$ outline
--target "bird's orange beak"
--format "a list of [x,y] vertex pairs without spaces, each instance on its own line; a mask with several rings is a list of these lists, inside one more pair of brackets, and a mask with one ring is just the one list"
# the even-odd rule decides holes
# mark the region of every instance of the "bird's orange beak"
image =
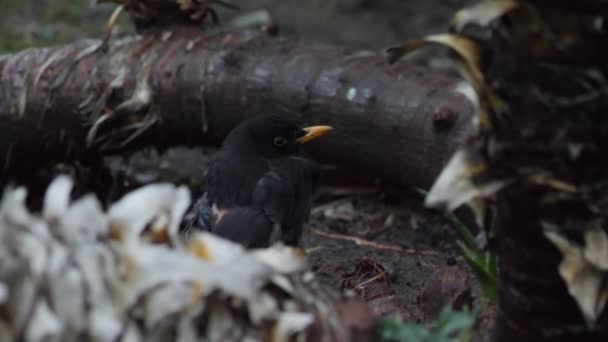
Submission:
[[303,144],[322,136],[328,133],[329,131],[333,130],[333,127],[324,125],[320,125],[318,126],[314,126],[303,128],[302,130],[306,132],[306,134],[296,140],[298,143]]

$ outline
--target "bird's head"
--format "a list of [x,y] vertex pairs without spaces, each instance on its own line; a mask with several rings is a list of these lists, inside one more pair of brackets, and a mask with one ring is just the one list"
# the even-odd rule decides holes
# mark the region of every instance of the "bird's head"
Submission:
[[222,148],[238,154],[252,156],[258,156],[270,158],[274,158],[297,154],[299,150],[299,145],[306,143],[326,134],[334,128],[327,126],[319,126],[303,127],[299,121],[285,115],[268,115],[255,117],[242,123],[233,129],[224,140]]

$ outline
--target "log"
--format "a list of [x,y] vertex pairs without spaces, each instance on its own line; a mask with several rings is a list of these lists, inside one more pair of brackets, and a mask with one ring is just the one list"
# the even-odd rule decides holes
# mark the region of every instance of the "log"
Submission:
[[4,156],[2,167],[4,177],[37,168],[42,162],[87,158],[152,145],[162,148],[181,145],[217,144],[234,125],[254,115],[275,112],[298,115],[308,124],[325,123],[337,128],[332,136],[310,145],[308,151],[314,158],[343,167],[351,172],[378,177],[392,183],[426,187],[431,183],[449,157],[471,131],[472,103],[460,92],[461,84],[458,79],[407,63],[389,64],[384,56],[330,45],[304,43],[258,31],[202,33],[198,30],[184,28],[173,30],[126,37],[104,44],[96,40],[87,40],[60,47],[35,49],[0,57],[0,155]]

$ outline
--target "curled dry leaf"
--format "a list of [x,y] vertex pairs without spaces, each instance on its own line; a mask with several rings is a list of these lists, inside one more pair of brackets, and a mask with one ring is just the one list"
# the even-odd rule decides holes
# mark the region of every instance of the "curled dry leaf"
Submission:
[[608,271],[608,234],[598,226],[595,227],[585,232],[585,247],[584,256],[589,262],[602,271]]
[[585,232],[585,246],[581,246],[558,233],[554,225],[544,222],[546,238],[561,252],[563,257],[558,270],[567,287],[570,294],[576,301],[586,321],[588,326],[592,327],[603,312],[608,298],[608,273],[605,267],[608,263],[608,236],[605,231],[598,227],[591,228]]
[[43,202],[43,217],[48,221],[59,219],[68,209],[70,199],[70,195],[73,185],[71,178],[64,176],[59,176],[47,189]]
[[[504,111],[505,105],[502,101],[487,84],[482,71],[483,65],[482,48],[474,41],[468,38],[454,34],[439,34],[429,36],[425,38],[408,42],[402,45],[388,49],[389,61],[394,62],[406,53],[430,44],[437,44],[448,47],[460,57],[461,65],[461,72],[467,82],[461,82],[454,87],[453,91],[462,94],[474,103],[476,112],[472,123],[478,133],[492,129],[490,114]],[[479,183],[473,178],[486,172],[487,166],[485,161],[474,148],[465,146],[455,153],[447,165],[442,171],[432,187],[426,199],[425,204],[430,207],[447,206],[447,210],[453,210],[463,204],[469,204],[474,212],[478,226],[483,226],[485,211],[485,198],[491,196],[508,184],[508,180],[496,180]],[[488,23],[517,6],[511,1],[498,1],[490,3],[485,3],[464,11],[459,12],[454,19],[453,25],[463,25],[467,22],[474,20]]]
[[518,6],[517,2],[513,0],[496,0],[492,1],[486,1],[480,2],[470,7],[458,11],[454,16],[450,25],[450,27],[453,31],[460,32],[468,23],[473,23],[483,27],[487,26],[494,21]]
[[393,62],[400,58],[404,55],[412,51],[431,44],[436,44],[447,47],[456,52],[465,64],[468,74],[471,78],[473,86],[477,89],[479,89],[484,79],[483,75],[480,69],[482,64],[480,49],[475,42],[467,38],[452,34],[436,34],[420,39],[412,40],[400,46],[392,47],[387,50],[389,57],[389,61]]
[[139,237],[147,226],[152,223],[153,232],[161,230],[162,222],[167,223],[166,230],[170,236],[176,237],[179,224],[190,203],[190,194],[188,189],[183,186],[176,188],[172,184],[166,183],[159,183],[143,187],[137,191],[132,192],[126,195],[116,203],[109,208],[108,215],[113,229],[129,233],[125,238],[130,242],[137,242]]
[[476,162],[468,149],[461,149],[455,153],[441,173],[431,188],[425,200],[425,205],[429,207],[436,207],[445,205],[448,210],[453,210],[465,203],[470,205],[473,209],[478,225],[484,222],[485,205],[484,198],[493,195],[509,183],[506,181],[492,181],[482,184],[474,184],[472,178],[486,171],[486,165],[478,157]]
[[260,249],[252,252],[256,259],[278,270],[283,273],[290,273],[302,271],[306,265],[305,256],[303,251],[285,246],[277,243],[272,249]]
[[465,37],[454,34],[435,34],[422,39],[411,40],[400,46],[394,47],[387,49],[388,58],[391,63],[396,61],[409,52],[413,51],[431,44],[436,44],[447,47],[456,52],[462,62],[460,70],[462,75],[471,85],[479,98],[480,105],[476,108],[475,123],[476,130],[485,130],[491,128],[491,124],[488,114],[488,110],[500,112],[504,110],[504,104],[486,83],[482,70],[483,65],[482,50],[480,46],[472,40]]
[[[0,312],[0,340],[7,341],[22,339],[29,341],[74,341],[86,336],[95,341],[163,341],[169,338],[180,341],[219,340],[223,341],[264,340],[284,341],[309,337],[308,328],[314,325],[314,330],[323,336],[333,336],[329,340],[351,340],[345,324],[319,318],[339,315],[331,304],[335,298],[320,290],[313,278],[305,274],[305,263],[301,252],[284,246],[276,246],[265,250],[249,251],[236,244],[207,233],[192,234],[190,241],[181,241],[182,237],[173,236],[190,200],[190,193],[186,188],[165,184],[152,184],[127,194],[105,212],[95,196],[87,195],[73,202],[69,199],[73,181],[60,176],[49,186],[41,215],[29,212],[25,205],[26,190],[20,188],[6,191],[0,203]],[[145,238],[148,227],[166,232],[170,239],[152,244]]]

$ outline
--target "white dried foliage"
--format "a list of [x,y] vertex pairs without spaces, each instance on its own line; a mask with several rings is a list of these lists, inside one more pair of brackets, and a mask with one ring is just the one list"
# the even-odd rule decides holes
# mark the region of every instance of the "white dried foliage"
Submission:
[[515,9],[518,5],[517,1],[511,0],[496,0],[492,1],[486,1],[480,2],[470,7],[458,11],[453,18],[450,27],[458,32],[461,32],[467,24],[473,23],[482,27],[486,27],[506,13]]
[[462,95],[469,100],[475,109],[475,113],[472,117],[472,127],[474,127],[474,131],[479,132],[483,124],[482,121],[486,115],[483,111],[483,107],[476,89],[469,81],[464,80],[455,84],[452,91]]
[[585,243],[584,247],[570,240],[558,233],[555,225],[543,221],[546,237],[561,253],[563,257],[558,269],[560,275],[566,284],[570,295],[575,299],[589,327],[593,327],[596,321],[604,311],[608,300],[608,234],[600,227],[591,227],[585,231],[584,237]]
[[459,149],[452,157],[431,188],[425,200],[425,206],[432,207],[446,206],[448,210],[453,210],[464,204],[469,204],[473,210],[478,224],[482,225],[485,204],[484,198],[494,194],[509,183],[506,181],[493,181],[482,184],[474,184],[471,178],[475,171],[476,166],[472,164],[469,160],[466,149]]
[[[283,288],[297,288],[292,281],[305,269],[304,255],[290,248],[279,246],[257,251],[248,251],[237,245],[209,234],[194,234],[188,242],[177,235],[180,222],[190,202],[190,192],[185,188],[167,184],[153,184],[129,193],[105,211],[95,196],[88,195],[72,202],[70,196],[72,181],[66,177],[59,177],[48,187],[41,215],[30,213],[25,205],[26,190],[22,188],[6,190],[0,204],[0,312],[0,341],[51,341],[245,341],[286,341],[298,334],[303,338],[304,331],[315,319],[295,293],[286,292]],[[150,235],[165,238],[161,242],[151,239]],[[280,297],[276,291],[284,291]]]

